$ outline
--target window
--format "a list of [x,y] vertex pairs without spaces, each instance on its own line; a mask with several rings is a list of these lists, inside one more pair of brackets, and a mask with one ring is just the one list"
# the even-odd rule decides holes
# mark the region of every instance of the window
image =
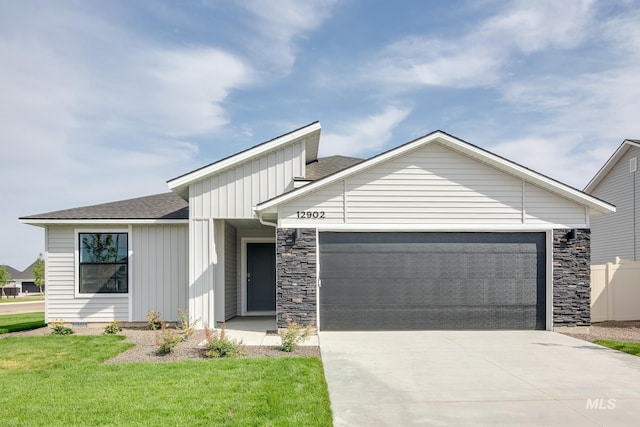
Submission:
[[79,233],[79,293],[128,293],[128,233]]

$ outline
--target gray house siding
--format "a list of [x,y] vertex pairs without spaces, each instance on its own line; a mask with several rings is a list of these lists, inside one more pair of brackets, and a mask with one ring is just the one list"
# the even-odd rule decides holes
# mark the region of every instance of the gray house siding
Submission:
[[630,159],[640,157],[640,147],[631,147],[591,193],[595,196],[603,199],[616,206],[617,212],[605,215],[592,219],[591,225],[592,233],[592,262],[597,265],[615,261],[616,256],[626,260],[638,260],[640,256],[640,179],[638,172],[630,173]]

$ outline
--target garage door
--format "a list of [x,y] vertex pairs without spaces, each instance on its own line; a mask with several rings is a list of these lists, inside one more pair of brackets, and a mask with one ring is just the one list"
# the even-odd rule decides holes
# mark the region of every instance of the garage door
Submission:
[[408,330],[431,329],[457,330],[464,329],[545,329],[545,276],[546,250],[544,233],[348,233],[322,232],[319,237],[320,251],[320,324],[322,330]]

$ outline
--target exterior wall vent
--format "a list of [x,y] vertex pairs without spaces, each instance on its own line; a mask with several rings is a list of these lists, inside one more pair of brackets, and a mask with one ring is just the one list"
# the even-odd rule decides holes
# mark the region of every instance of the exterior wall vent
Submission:
[[634,157],[630,159],[630,173],[633,173],[637,171],[637,157]]

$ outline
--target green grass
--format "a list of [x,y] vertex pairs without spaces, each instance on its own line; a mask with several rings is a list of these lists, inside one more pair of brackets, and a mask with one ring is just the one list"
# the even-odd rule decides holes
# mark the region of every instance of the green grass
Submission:
[[631,354],[636,356],[640,356],[640,343],[629,342],[625,342],[609,340],[595,340],[594,343],[600,345],[616,350]]
[[25,330],[34,329],[45,326],[44,317],[44,312],[37,312],[35,313],[12,314],[0,315],[0,334]]
[[[131,346],[122,342],[120,336],[47,336],[42,337],[7,338],[0,341],[0,403],[3,425],[14,426],[30,425],[39,426],[107,425],[238,426],[328,426],[332,424],[328,393],[321,361],[316,358],[224,359],[158,363],[141,363],[106,365],[102,362]],[[26,405],[19,402],[38,402]]]
[[12,298],[14,297],[4,298],[0,298],[0,304],[12,303],[27,302],[35,302],[44,301],[44,296],[40,295],[36,295],[32,296],[28,296],[20,297]]

